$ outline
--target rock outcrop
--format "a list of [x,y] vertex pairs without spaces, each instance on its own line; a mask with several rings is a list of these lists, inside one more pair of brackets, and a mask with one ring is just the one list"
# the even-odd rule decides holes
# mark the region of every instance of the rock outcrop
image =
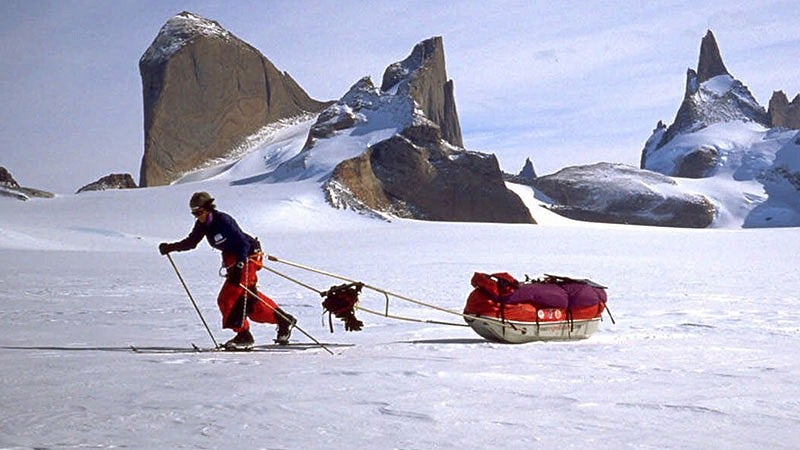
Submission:
[[755,99],[744,84],[730,75],[725,67],[713,33],[709,30],[702,40],[697,71],[688,68],[685,94],[681,105],[672,124],[664,130],[659,126],[648,140],[642,152],[641,167],[673,176],[695,178],[711,176],[721,163],[718,150],[705,148],[686,148],[679,152],[660,151],[680,135],[695,132],[715,124],[734,121],[753,122],[769,127],[769,119],[766,111]]
[[0,186],[12,189],[19,189],[20,187],[16,180],[13,177],[9,171],[4,167],[0,167]]
[[145,142],[139,184],[144,187],[168,184],[209,161],[227,156],[248,137],[267,125],[283,119],[321,110],[327,105],[314,100],[286,73],[281,72],[257,50],[238,38],[215,22],[188,12],[183,12],[168,20],[139,62],[143,88]]
[[133,178],[130,174],[124,173],[126,174],[111,174],[101,178],[94,182],[86,185],[79,189],[76,193],[91,191],[116,190],[117,189],[132,189],[137,187],[137,186]]
[[701,41],[701,45],[697,70],[697,82],[702,83],[720,75],[730,75],[723,62],[719,48],[713,33],[707,29],[707,33]]
[[53,198],[55,194],[38,189],[20,186],[8,170],[4,167],[0,166],[0,197],[6,197],[21,200],[28,200],[32,197],[39,198]]
[[795,129],[800,129],[800,94],[796,95],[790,103],[784,91],[774,91],[770,100],[768,110],[769,119],[771,127],[777,127]]
[[[413,132],[421,130],[407,129],[405,131],[370,147],[363,155],[345,161],[337,166],[327,187],[329,199],[340,206],[358,207],[362,205],[372,210],[389,213],[398,216],[425,220],[513,223],[535,223],[522,201],[505,187],[496,156],[462,150],[455,151],[440,139],[423,141]],[[436,134],[437,127],[423,131]],[[358,206],[352,204],[357,199]]]
[[621,164],[599,163],[593,165],[568,167],[554,174],[537,177],[533,186],[556,202],[550,207],[554,212],[575,220],[611,223],[692,228],[706,228],[714,221],[717,207],[705,196],[681,190],[671,177]]

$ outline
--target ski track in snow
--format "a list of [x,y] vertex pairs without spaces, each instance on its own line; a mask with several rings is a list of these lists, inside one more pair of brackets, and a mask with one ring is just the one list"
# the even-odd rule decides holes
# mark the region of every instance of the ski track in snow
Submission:
[[[346,333],[337,320],[333,336],[321,314],[318,295],[262,271],[261,288],[298,317],[305,330],[324,341],[357,344],[330,355],[321,350],[239,354],[135,354],[126,346],[210,346],[210,340],[168,263],[154,251],[156,240],[117,250],[102,248],[108,241],[127,242],[129,231],[93,233],[99,248],[81,251],[0,249],[6,270],[0,279],[1,361],[5,373],[0,384],[0,447],[269,448],[487,448],[492,446],[558,448],[793,448],[800,429],[800,401],[796,399],[798,322],[797,232],[793,229],[721,231],[612,226],[529,226],[368,221],[357,217],[355,230],[328,230],[329,222],[312,234],[259,225],[257,211],[244,218],[275,255],[359,279],[457,312],[464,304],[472,271],[508,271],[518,276],[551,273],[589,277],[609,286],[609,306],[617,324],[605,317],[596,335],[584,341],[502,345],[483,341],[469,329],[401,322],[359,313],[366,326],[360,333]],[[217,255],[206,247],[174,257],[217,340],[226,340],[214,302],[220,281],[216,273]],[[457,318],[392,299],[390,313],[459,323]],[[274,266],[316,286],[325,287],[339,282],[280,266]],[[361,296],[364,306],[382,311],[385,298],[369,291]],[[269,342],[275,334],[272,326],[253,326],[257,341]],[[148,233],[176,237],[189,230],[187,223]],[[298,331],[293,340],[307,341]]]

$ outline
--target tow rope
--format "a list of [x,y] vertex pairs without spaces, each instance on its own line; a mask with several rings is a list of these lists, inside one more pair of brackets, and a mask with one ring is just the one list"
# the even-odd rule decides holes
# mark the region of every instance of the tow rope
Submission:
[[[405,296],[365,283],[340,275],[282,259],[272,255],[267,255],[267,260],[347,282],[347,284],[332,287],[326,291],[322,291],[265,265],[262,268],[315,292],[324,297],[333,290],[336,294],[337,288],[359,285],[356,295],[350,296],[347,300],[352,303],[352,319],[346,308],[342,312],[343,317],[338,316],[336,312],[339,300],[332,300],[333,305],[331,309],[324,307],[326,312],[330,312],[345,322],[345,329],[349,331],[359,331],[363,326],[363,322],[355,318],[355,309],[372,314],[393,319],[422,323],[463,327],[469,327],[468,323],[458,323],[411,318],[389,314],[389,296],[411,303],[460,317],[468,321],[477,320],[494,323],[500,326],[514,328],[513,324],[496,319],[464,313],[447,309]],[[380,312],[369,309],[359,305],[358,295],[363,288],[369,289],[382,294],[386,299],[385,312]],[[329,316],[329,323],[333,321]]]

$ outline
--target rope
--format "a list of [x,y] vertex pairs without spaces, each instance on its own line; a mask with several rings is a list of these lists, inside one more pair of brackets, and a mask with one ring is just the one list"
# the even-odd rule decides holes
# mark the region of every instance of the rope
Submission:
[[387,313],[383,313],[376,311],[357,305],[357,309],[358,309],[371,314],[388,318],[413,322],[420,323],[424,323],[444,325],[452,326],[465,327],[469,327],[469,325],[449,322],[445,322],[433,320],[420,319],[405,317],[401,316],[391,315]]
[[264,269],[275,274],[295,283],[299,285],[315,292],[320,295],[324,292],[313,287],[289,276],[275,270],[266,266],[263,266]]
[[[381,288],[367,284],[362,282],[363,286],[370,289],[383,294],[388,297],[390,295],[395,297],[418,305],[427,307],[447,313],[463,317],[465,317],[464,314],[420,301],[415,299],[391,292]],[[298,268],[324,275],[334,278],[349,282],[354,283],[359,281],[318,269],[279,259],[273,255],[268,255],[269,260],[281,263]]]
[[[467,319],[474,320],[478,319],[490,322],[494,322],[504,327],[515,328],[514,325],[504,321],[482,316],[479,318],[473,315],[450,310],[402,295],[388,291],[384,289],[361,282],[363,286],[374,291],[384,294],[387,300],[386,313],[384,314],[373,312],[359,306],[359,308],[367,312],[401,320],[411,320],[407,318],[391,317],[388,313],[388,298],[390,295],[399,299],[415,304]],[[336,274],[311,267],[296,263],[280,259],[272,255],[267,255],[267,260],[280,263],[300,269],[348,282],[355,283],[359,281]],[[265,266],[264,268],[300,285],[319,293],[323,292],[311,287]],[[436,323],[432,321],[429,323]]]

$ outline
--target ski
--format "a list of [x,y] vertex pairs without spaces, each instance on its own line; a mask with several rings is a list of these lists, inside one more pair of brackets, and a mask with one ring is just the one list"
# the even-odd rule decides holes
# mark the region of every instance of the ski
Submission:
[[[316,349],[323,350],[322,346],[316,343],[267,344],[255,345],[248,349],[227,349],[223,347],[216,348],[210,347],[201,347],[193,343],[188,347],[175,347],[157,346],[143,347],[130,345],[130,348],[133,352],[141,354],[165,354],[188,353],[247,353],[270,352],[293,352],[313,350]],[[325,347],[332,348],[342,348],[353,347],[355,344],[337,343],[322,343]]]

